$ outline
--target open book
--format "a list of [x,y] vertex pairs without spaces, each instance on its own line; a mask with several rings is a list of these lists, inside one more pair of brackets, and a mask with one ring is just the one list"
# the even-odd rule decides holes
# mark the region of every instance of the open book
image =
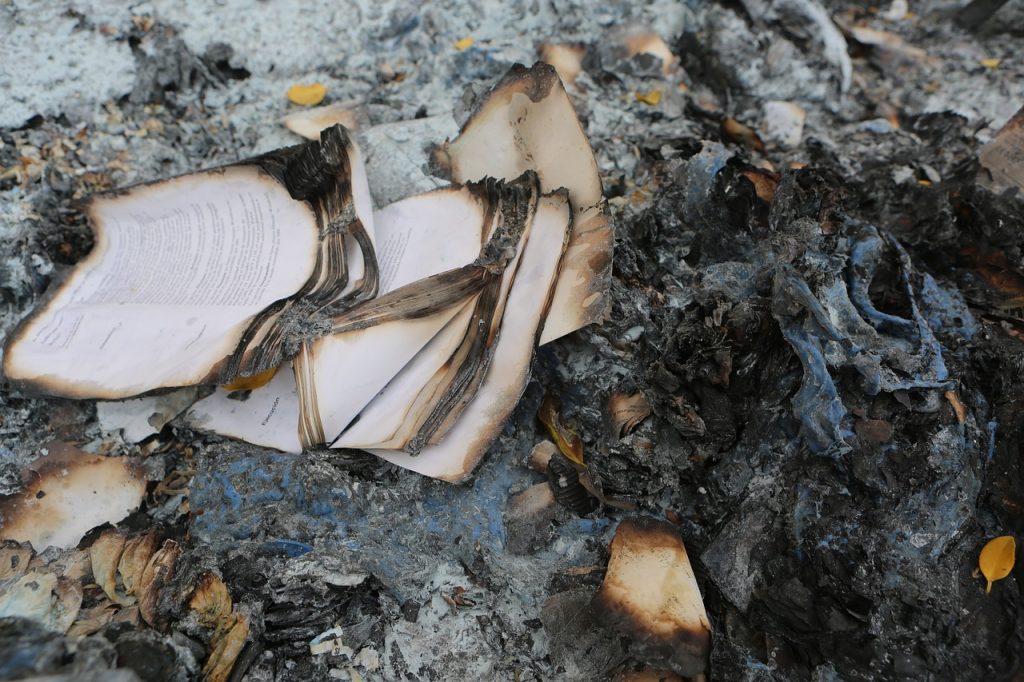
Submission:
[[368,450],[397,464],[447,481],[464,479],[495,438],[527,385],[534,347],[601,317],[610,262],[611,234],[592,152],[561,83],[550,66],[516,67],[493,91],[456,139],[441,150],[455,184],[373,210],[368,177],[355,142],[341,125],[322,131],[319,140],[221,168],[139,186],[94,198],[87,207],[97,240],[93,251],[8,339],[3,368],[8,379],[27,388],[66,397],[119,399],[178,386],[205,384],[221,386],[191,408],[187,418],[193,426],[290,452],[325,445]]

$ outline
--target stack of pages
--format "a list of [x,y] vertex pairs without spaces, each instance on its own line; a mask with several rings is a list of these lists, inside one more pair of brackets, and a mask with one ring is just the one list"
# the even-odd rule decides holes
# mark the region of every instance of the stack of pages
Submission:
[[527,385],[534,348],[601,318],[605,310],[613,239],[594,156],[564,88],[551,66],[514,67],[482,102],[455,140],[439,145],[435,156],[450,174],[452,185],[374,209],[361,152],[341,125],[324,130],[318,140],[226,166],[93,197],[87,209],[96,237],[94,249],[9,337],[3,360],[6,378],[26,389],[73,398],[121,399],[184,386],[215,385],[219,388],[193,406],[186,417],[193,426],[292,453],[313,447],[360,448],[428,476],[453,481],[465,479],[498,434]]

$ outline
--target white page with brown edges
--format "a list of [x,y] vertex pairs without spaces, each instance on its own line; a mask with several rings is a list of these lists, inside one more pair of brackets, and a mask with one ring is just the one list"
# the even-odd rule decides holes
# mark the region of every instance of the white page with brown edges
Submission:
[[[479,255],[482,246],[485,214],[483,202],[467,189],[451,188],[415,196],[388,206],[374,214],[381,295],[418,280],[472,263]],[[420,319],[391,321],[366,328],[323,337],[313,344],[311,369],[323,431],[329,440],[334,440],[391,379],[456,315],[461,306],[456,305]]]
[[194,384],[207,380],[212,370],[235,349],[242,331],[252,317],[274,301],[297,292],[312,272],[319,236],[315,217],[308,204],[294,200],[280,183],[254,166],[234,166],[129,189],[117,197],[99,197],[90,204],[89,214],[96,233],[95,248],[41,311],[22,327],[3,360],[6,377],[59,396],[117,399],[159,388]]
[[472,316],[475,296],[446,325],[386,386],[360,413],[358,419],[330,446],[337,448],[401,448],[412,434],[407,432],[402,437],[402,427],[411,418],[411,411],[425,385],[440,372],[462,340]]
[[468,476],[501,430],[525,389],[529,378],[531,363],[540,326],[548,309],[571,226],[570,210],[564,191],[541,198],[514,282],[511,287],[492,361],[476,395],[441,442],[425,447],[416,457],[397,450],[369,449],[375,454],[397,465],[434,478],[456,482]]
[[515,65],[485,98],[455,139],[447,147],[453,180],[459,182],[476,181],[486,176],[509,180],[530,169],[537,172],[543,193],[565,187],[569,192],[575,222],[551,306],[543,325],[540,341],[542,345],[588,324],[600,322],[608,306],[607,293],[610,281],[613,243],[613,227],[602,198],[602,187],[597,163],[584,130],[553,66],[538,62],[531,69]]

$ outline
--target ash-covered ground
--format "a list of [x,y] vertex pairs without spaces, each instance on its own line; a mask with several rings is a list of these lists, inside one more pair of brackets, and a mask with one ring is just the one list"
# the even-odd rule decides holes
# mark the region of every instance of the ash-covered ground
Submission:
[[[63,273],[89,252],[92,237],[77,202],[94,192],[217,165],[300,141],[279,122],[293,108],[284,95],[295,82],[323,82],[330,102],[352,102],[369,126],[434,117],[464,119],[476,97],[516,62],[532,64],[544,42],[585,46],[582,71],[569,89],[597,156],[617,228],[612,308],[606,321],[539,350],[531,387],[471,482],[457,486],[429,480],[358,453],[324,451],[287,455],[191,431],[177,421],[139,445],[101,428],[94,403],[30,397],[0,384],[0,494],[21,489],[21,469],[55,438],[91,451],[136,456],[155,474],[142,508],[121,525],[180,541],[184,553],[159,607],[164,629],[116,621],[79,642],[22,621],[0,621],[0,678],[59,673],[66,679],[114,679],[113,667],[152,680],[198,679],[211,642],[183,602],[202,573],[218,574],[252,627],[230,679],[605,679],[658,662],[628,638],[564,609],[597,591],[612,530],[628,513],[604,506],[582,517],[562,507],[535,523],[507,523],[507,498],[544,478],[525,466],[528,453],[546,435],[535,416],[545,394],[557,395],[606,491],[679,526],[713,625],[710,680],[1018,680],[1024,669],[1024,604],[1016,572],[992,587],[971,576],[987,539],[1023,533],[1024,200],[979,186],[977,152],[1024,102],[1024,3],[1013,0],[970,33],[955,22],[962,2],[929,0],[866,8],[859,3],[765,0],[730,2],[343,2],[149,2],[123,7],[97,0],[60,2],[0,2],[0,335],[9,332]],[[608,400],[613,392],[643,393],[654,413],[623,439],[609,427]],[[622,47],[633,28],[657,32],[679,61],[673,64]],[[807,113],[801,132],[768,129],[787,101]],[[310,641],[337,626],[345,650],[311,655]]]

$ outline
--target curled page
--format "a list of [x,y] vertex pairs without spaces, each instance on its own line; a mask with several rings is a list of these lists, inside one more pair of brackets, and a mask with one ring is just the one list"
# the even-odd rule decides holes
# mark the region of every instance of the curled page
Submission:
[[602,198],[602,189],[597,164],[588,140],[556,71],[548,64],[538,63],[528,69],[520,65],[514,66],[486,97],[447,149],[452,178],[457,182],[475,181],[487,176],[510,180],[527,170],[535,170],[540,179],[541,191],[548,192],[563,188],[568,190],[575,223],[550,310],[546,317],[539,343],[544,344],[588,324],[601,321],[608,305],[607,294],[611,273],[613,238],[612,225]]
[[426,446],[416,457],[402,451],[370,448],[371,452],[395,464],[431,477],[453,482],[461,481],[468,476],[497,436],[528,384],[532,358],[540,327],[550,304],[560,262],[567,243],[572,222],[567,197],[564,191],[541,198],[515,279],[510,289],[492,361],[476,393],[453,426],[439,443]]

